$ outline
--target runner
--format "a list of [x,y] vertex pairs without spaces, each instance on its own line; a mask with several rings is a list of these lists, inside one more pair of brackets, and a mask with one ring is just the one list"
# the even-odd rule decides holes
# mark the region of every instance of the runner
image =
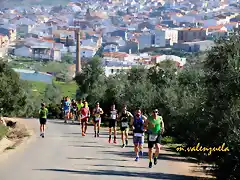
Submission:
[[84,97],[83,103],[87,102],[86,103],[86,107],[88,107],[88,103]]
[[[99,134],[101,122],[101,116],[104,112],[103,111],[101,107],[100,109],[99,103],[97,103],[95,108],[93,110],[93,114],[92,112],[93,118],[94,127],[95,137],[99,137]],[[96,127],[98,128],[97,133],[96,132]]]
[[77,112],[78,116],[78,119],[81,124],[81,115],[80,117],[81,113],[81,108],[85,105],[82,103],[82,99],[80,99],[77,104],[78,114]]
[[63,99],[61,101],[61,119],[64,119],[64,105],[65,97],[63,97]]
[[73,124],[76,119],[77,115],[77,104],[75,100],[73,99],[72,98],[71,107],[71,116],[72,122]]
[[117,143],[116,138],[116,134],[117,120],[118,116],[117,111],[115,108],[115,107],[114,103],[111,107],[111,110],[109,116],[110,114],[109,119],[109,143],[111,143],[112,129],[113,127],[114,133],[114,141],[115,145]]
[[48,110],[45,106],[45,103],[41,103],[41,109],[39,111],[40,127],[40,135],[43,139],[44,138],[45,128],[46,123],[47,119]]
[[64,119],[65,119],[64,123],[67,123],[67,120],[69,120],[69,116],[70,114],[69,115],[70,111],[70,104],[68,100],[68,97],[66,97],[64,103]]
[[88,119],[90,117],[90,113],[89,109],[86,105],[86,102],[84,102],[84,105],[81,109],[81,117],[82,131],[82,136],[85,136],[86,134]]
[[124,106],[122,111],[119,116],[120,124],[121,135],[123,146],[122,144],[122,148],[123,148],[128,145],[128,134],[129,126],[129,122],[133,116],[128,110],[127,112],[127,108],[128,107]]
[[133,128],[133,138],[134,148],[136,155],[135,161],[138,161],[139,159],[139,153],[141,157],[143,154],[143,150],[142,152],[144,141],[144,122],[148,119],[143,115],[142,114],[140,109],[137,109],[133,118],[132,119],[130,124]]
[[154,157],[154,165],[156,165],[160,149],[161,135],[164,131],[164,124],[162,116],[159,116],[158,114],[158,110],[156,109],[152,112],[152,116],[149,116],[146,122],[145,123],[145,127],[147,128],[148,132],[148,149],[149,163],[149,168],[152,168],[152,164],[153,148],[155,145],[156,152],[155,150]]

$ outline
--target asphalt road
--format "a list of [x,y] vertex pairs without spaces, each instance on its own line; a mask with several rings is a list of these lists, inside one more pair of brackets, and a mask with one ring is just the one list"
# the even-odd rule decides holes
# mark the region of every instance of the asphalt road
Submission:
[[[64,124],[59,120],[51,120],[48,124],[45,138],[38,137],[21,151],[15,153],[4,162],[0,164],[0,179],[4,180],[85,180],[96,179],[115,180],[139,178],[144,179],[170,179],[175,180],[182,179],[184,180],[193,179],[193,177],[183,175],[186,170],[181,164],[183,160],[179,159],[173,155],[166,155],[164,150],[160,156],[159,163],[151,169],[148,168],[147,152],[147,148],[145,148],[144,157],[142,157],[138,163],[134,161],[134,156],[132,143],[131,139],[129,147],[122,149],[120,139],[118,139],[118,144],[108,144],[107,131],[103,131],[99,138],[93,138],[93,127],[89,127],[87,135],[82,138],[80,131],[80,125]],[[36,130],[38,131],[37,125]]]

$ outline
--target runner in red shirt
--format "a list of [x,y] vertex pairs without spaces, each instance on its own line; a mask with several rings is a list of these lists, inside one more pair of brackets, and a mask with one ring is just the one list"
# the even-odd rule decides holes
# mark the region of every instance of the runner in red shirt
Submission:
[[88,119],[90,116],[90,111],[88,106],[87,108],[87,103],[85,100],[84,105],[81,109],[81,117],[82,131],[82,136],[85,136],[86,134]]

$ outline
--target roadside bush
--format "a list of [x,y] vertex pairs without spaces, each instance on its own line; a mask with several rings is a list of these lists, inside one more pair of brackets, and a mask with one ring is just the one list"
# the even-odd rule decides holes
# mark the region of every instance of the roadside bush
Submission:
[[8,127],[1,124],[0,125],[0,140],[6,135],[8,131]]
[[[203,152],[191,153],[191,155],[196,157],[201,161],[207,162],[215,165],[214,173],[218,179],[233,180],[240,179],[240,142],[239,138],[240,132],[240,67],[240,38],[237,34],[222,41],[218,41],[214,47],[205,54],[198,63],[187,64],[184,69],[179,69],[170,61],[163,62],[149,69],[144,69],[140,67],[134,68],[127,73],[121,72],[113,76],[106,78],[103,71],[99,60],[95,58],[91,61],[75,79],[78,84],[81,94],[85,94],[92,109],[96,102],[99,102],[104,109],[105,113],[109,112],[111,104],[115,103],[118,110],[120,110],[123,104],[127,104],[130,111],[133,112],[136,107],[140,107],[145,114],[151,113],[152,109],[158,108],[164,120],[166,128],[165,136],[172,136],[174,137],[174,142],[194,146],[198,143],[206,147],[218,147],[224,143],[230,148],[230,152],[215,152],[210,156],[205,156]],[[169,138],[165,137],[166,144]]]

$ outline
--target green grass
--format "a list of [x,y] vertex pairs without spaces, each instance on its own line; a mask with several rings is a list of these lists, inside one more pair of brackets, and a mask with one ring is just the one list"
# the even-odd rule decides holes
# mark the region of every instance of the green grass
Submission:
[[10,67],[14,68],[23,69],[29,69],[44,72],[54,72],[58,73],[62,71],[67,71],[68,66],[69,64],[58,62],[47,62],[35,61],[31,59],[26,58],[23,58],[19,59],[15,59],[11,61],[8,63]]
[[163,145],[164,144],[173,144],[177,141],[174,140],[176,139],[170,136],[166,136],[164,137],[163,137],[161,141]]
[[54,81],[59,87],[63,95],[63,96],[67,96],[75,98],[76,96],[76,91],[78,87],[76,83],[75,82],[75,81],[68,82],[66,83],[64,82]]
[[8,127],[1,125],[0,126],[0,140],[5,136],[8,131]]
[[[57,84],[56,85],[60,88],[62,96],[68,96],[74,98],[75,98],[76,95],[77,85],[74,81],[70,82],[63,82],[55,81],[53,82]],[[29,83],[31,83],[33,87],[32,89],[37,92],[41,95],[43,95],[46,87],[47,85],[47,83],[41,82],[37,82],[29,81]]]
[[[53,72],[57,73],[65,71],[66,73],[68,70],[68,68],[69,64],[58,62],[47,62],[35,61],[29,58],[19,57],[17,57],[8,63],[11,68],[28,69],[34,70],[42,72]],[[64,82],[54,81],[54,83],[56,83],[60,89],[62,93],[62,96],[68,96],[74,98],[75,98],[76,94],[77,86],[75,82]],[[40,96],[44,95],[44,92],[47,85],[46,83],[42,82],[28,81],[32,86],[32,90],[36,92],[36,94],[40,95]]]

